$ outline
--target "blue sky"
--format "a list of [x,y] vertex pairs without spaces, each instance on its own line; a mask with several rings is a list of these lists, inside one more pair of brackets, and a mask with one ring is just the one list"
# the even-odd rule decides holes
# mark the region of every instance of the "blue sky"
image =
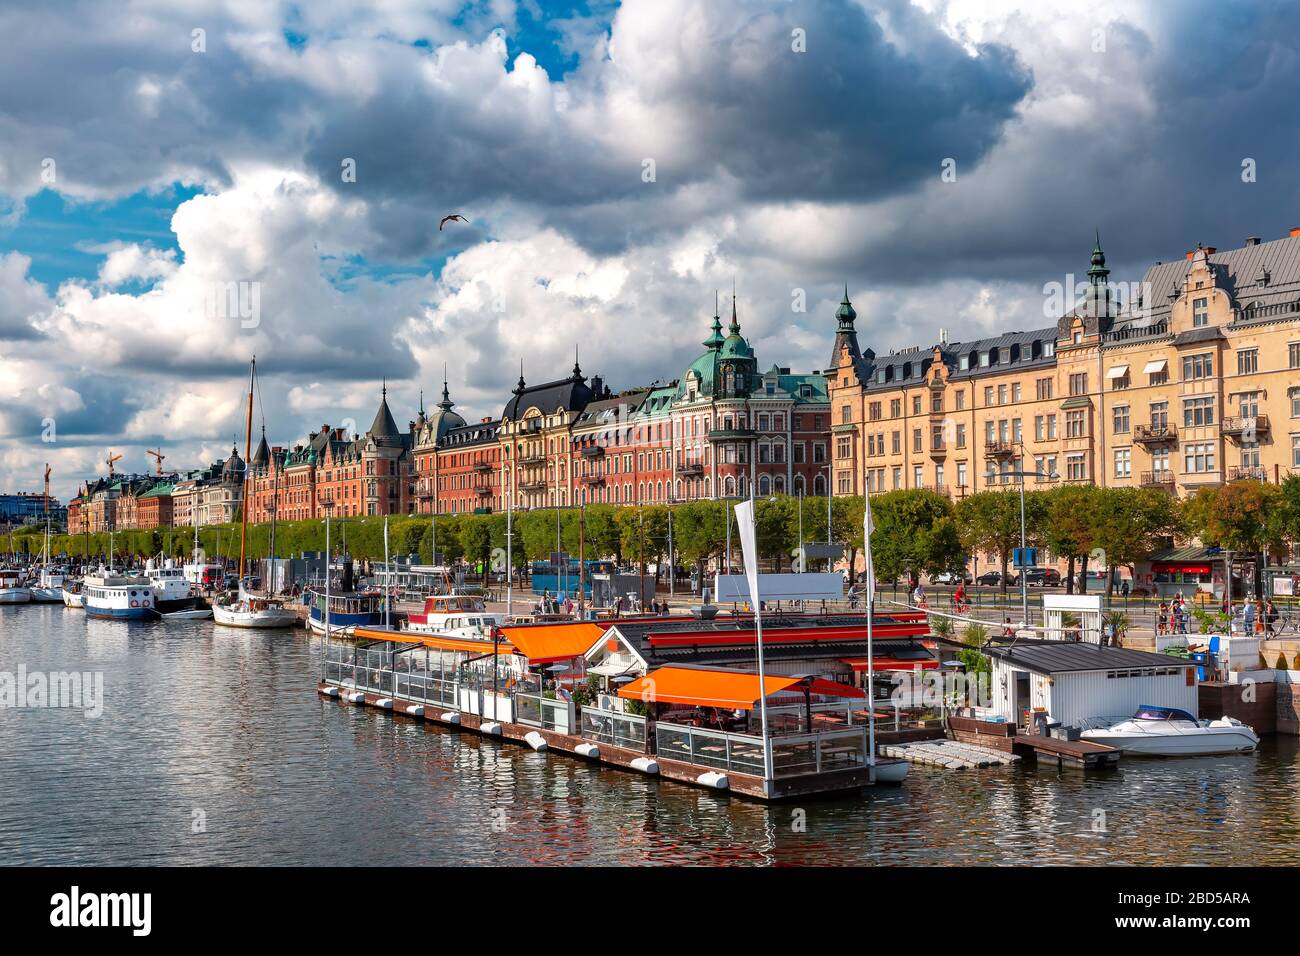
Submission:
[[[1153,260],[1173,258],[1200,242],[1225,248],[1300,224],[1291,99],[1300,82],[1300,24],[1283,2],[1137,2],[1100,8],[1059,0],[646,0],[552,4],[523,0],[411,0],[173,6],[133,0],[130,17],[88,0],[0,9],[0,408],[0,489],[33,488],[49,460],[61,495],[98,470],[108,449],[123,452],[127,469],[147,470],[146,447],[165,446],[171,465],[199,466],[224,453],[240,422],[244,368],[258,354],[269,438],[288,445],[323,423],[369,423],[384,380],[399,423],[413,417],[420,393],[437,394],[446,366],[453,400],[468,419],[498,413],[523,361],[530,381],[566,375],[578,345],[584,370],[623,388],[679,376],[706,336],[715,293],[736,283],[741,324],[763,363],[814,370],[827,360],[840,292],[847,281],[865,341],[878,351],[932,343],[942,327],[962,339],[1049,324],[1042,288],[1084,271],[1097,227],[1116,279],[1136,280]],[[233,314],[217,290],[236,289],[256,318]],[[454,211],[470,219],[438,231],[439,218]]]

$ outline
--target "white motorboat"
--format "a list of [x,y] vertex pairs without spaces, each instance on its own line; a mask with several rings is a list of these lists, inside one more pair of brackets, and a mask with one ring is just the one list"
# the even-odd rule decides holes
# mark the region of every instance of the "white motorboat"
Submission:
[[63,569],[47,567],[41,568],[38,578],[30,587],[32,603],[59,603],[63,601],[63,594],[66,578]]
[[0,604],[23,604],[31,602],[31,589],[24,585],[21,572],[14,569],[0,569]]
[[[145,572],[154,589],[157,609],[165,618],[176,619],[207,618],[211,616],[211,609],[209,604],[186,577],[183,571],[172,559],[168,559],[159,567],[151,558],[147,563]],[[176,618],[180,613],[200,611],[185,618]]]
[[270,629],[292,627],[297,623],[297,613],[284,607],[283,602],[244,594],[239,601],[229,604],[214,604],[211,609],[214,621],[218,624],[235,627]]
[[1133,716],[1106,727],[1084,730],[1081,739],[1110,746],[1135,755],[1168,756],[1193,756],[1253,752],[1260,740],[1251,727],[1234,718],[1224,716],[1218,720],[1202,721],[1181,709],[1143,705]]
[[413,613],[409,615],[407,629],[415,632],[491,641],[493,630],[505,624],[504,615],[488,612],[482,595],[454,594],[428,596],[425,602],[424,613]]
[[195,607],[191,608],[163,613],[162,617],[164,621],[179,621],[190,620],[209,619],[213,617],[214,613],[212,607]]
[[66,608],[73,609],[84,609],[85,605],[85,595],[78,582],[73,582],[64,587],[63,592],[63,602]]

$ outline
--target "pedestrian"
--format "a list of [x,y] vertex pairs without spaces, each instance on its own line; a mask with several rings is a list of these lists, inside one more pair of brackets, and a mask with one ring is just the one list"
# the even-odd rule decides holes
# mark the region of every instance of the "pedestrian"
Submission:
[[1271,597],[1267,603],[1265,608],[1266,630],[1269,635],[1275,634],[1274,625],[1279,617],[1279,613]]
[[1010,617],[1005,617],[1004,632],[1004,637],[1013,637],[1015,633]]
[[1121,594],[1126,600],[1129,595],[1130,591],[1130,583],[1128,579],[1125,579],[1121,586]]
[[1255,631],[1256,611],[1256,607],[1254,601],[1246,601],[1243,610],[1243,632],[1247,635],[1251,634]]

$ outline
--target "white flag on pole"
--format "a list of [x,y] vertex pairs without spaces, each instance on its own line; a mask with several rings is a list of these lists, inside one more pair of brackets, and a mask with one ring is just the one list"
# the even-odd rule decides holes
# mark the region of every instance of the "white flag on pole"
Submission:
[[759,586],[754,505],[752,501],[745,501],[735,506],[735,510],[741,542],[745,573],[749,589],[752,609],[759,610]]
[[869,494],[865,494],[864,499],[864,573],[866,578],[868,607],[871,608],[874,598],[875,583],[871,541],[871,537],[874,529]]

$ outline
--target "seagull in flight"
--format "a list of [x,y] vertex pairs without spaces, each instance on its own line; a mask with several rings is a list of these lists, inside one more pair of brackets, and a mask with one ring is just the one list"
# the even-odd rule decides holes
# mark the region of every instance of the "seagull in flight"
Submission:
[[453,214],[442,217],[439,226],[439,231],[442,231],[446,223],[450,221],[458,221],[468,224],[470,221],[460,214]]

